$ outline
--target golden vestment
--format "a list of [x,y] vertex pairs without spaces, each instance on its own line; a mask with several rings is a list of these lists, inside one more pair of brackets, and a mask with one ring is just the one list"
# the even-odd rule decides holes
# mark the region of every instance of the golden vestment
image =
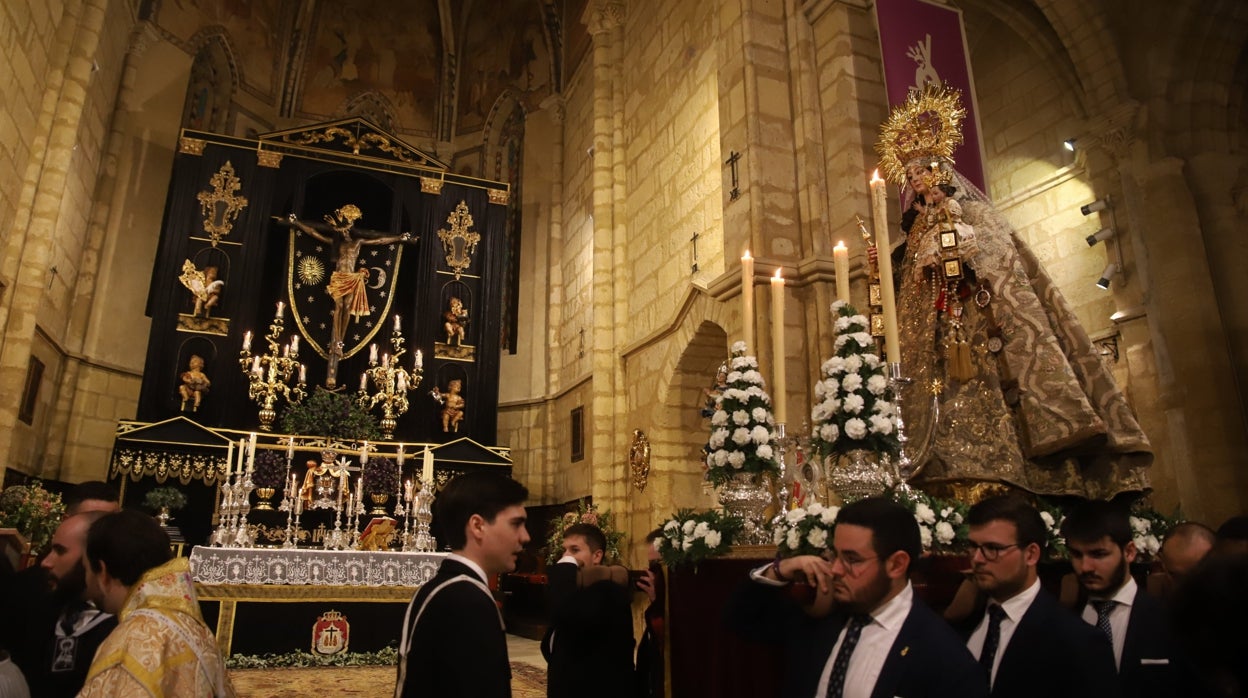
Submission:
[[174,559],[145,573],[130,593],[118,616],[120,623],[98,649],[79,698],[119,698],[159,696],[177,697],[198,696],[231,697],[235,695],[214,637],[203,621],[195,595],[186,557]]
[[326,290],[335,300],[345,297],[349,298],[348,314],[357,317],[370,315],[370,309],[366,293],[369,272],[366,268],[353,273],[336,271],[332,272],[330,280]]

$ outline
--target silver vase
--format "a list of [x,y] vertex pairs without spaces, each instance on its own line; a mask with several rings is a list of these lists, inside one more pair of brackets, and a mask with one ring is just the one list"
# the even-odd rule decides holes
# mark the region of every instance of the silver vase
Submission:
[[773,503],[773,498],[769,478],[760,473],[738,473],[718,487],[718,499],[725,512],[744,520],[744,529],[734,542],[738,544],[754,545],[770,543],[770,536],[765,525],[767,508]]
[[853,449],[840,456],[829,456],[825,462],[829,486],[846,503],[881,494],[892,484],[892,478],[876,452],[865,449]]

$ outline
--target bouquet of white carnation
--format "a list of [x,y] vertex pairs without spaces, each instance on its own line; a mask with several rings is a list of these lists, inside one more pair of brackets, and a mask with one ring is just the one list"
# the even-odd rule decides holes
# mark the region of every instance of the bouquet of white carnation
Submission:
[[959,552],[966,547],[968,526],[965,522],[965,517],[969,509],[968,505],[952,500],[946,500],[930,496],[920,490],[907,489],[894,491],[891,496],[894,500],[911,511],[919,527],[921,542],[924,551],[937,554]]
[[733,345],[725,387],[711,417],[711,434],[705,449],[706,477],[713,485],[720,485],[738,473],[779,473],[775,443],[774,420],[771,409],[771,399],[763,389],[764,383],[755,357],[745,355],[746,349],[744,342],[737,342]]
[[681,509],[661,527],[662,535],[654,540],[653,545],[665,564],[670,567],[686,564],[696,564],[706,558],[724,554],[732,544],[735,536],[742,530],[744,522],[740,519],[715,510],[695,514],[691,509]]
[[837,333],[834,345],[835,354],[821,366],[822,379],[814,385],[815,406],[812,411],[812,450],[822,456],[845,453],[857,449],[864,449],[892,458],[900,452],[896,425],[897,419],[892,390],[888,387],[887,366],[875,352],[875,343],[868,330],[868,320],[845,301],[838,301],[830,307],[838,317],[834,327]]
[[826,507],[815,502],[808,507],[794,509],[777,518],[773,530],[774,542],[777,546],[779,556],[790,557],[800,555],[822,555],[832,544],[832,539],[839,507],[833,506]]

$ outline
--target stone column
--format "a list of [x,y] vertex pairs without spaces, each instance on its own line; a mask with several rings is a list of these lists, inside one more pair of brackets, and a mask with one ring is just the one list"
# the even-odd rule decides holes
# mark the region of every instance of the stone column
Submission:
[[622,199],[623,180],[617,180],[622,160],[618,109],[619,71],[619,45],[622,41],[625,5],[617,0],[593,0],[587,5],[583,19],[592,37],[593,133],[592,175],[593,256],[591,345],[588,349],[591,361],[592,391],[586,449],[590,462],[591,489],[595,503],[606,509],[621,510],[619,482],[624,481],[624,466],[627,435],[617,422],[621,414],[620,401],[624,396],[622,367],[617,348],[623,344],[618,305],[629,286],[627,265],[620,263],[624,220],[617,208]]

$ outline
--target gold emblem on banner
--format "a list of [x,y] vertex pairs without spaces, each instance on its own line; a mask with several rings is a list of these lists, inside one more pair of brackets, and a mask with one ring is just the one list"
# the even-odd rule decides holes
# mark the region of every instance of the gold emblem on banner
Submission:
[[459,279],[472,263],[472,257],[480,240],[480,234],[469,229],[473,226],[473,219],[464,200],[461,200],[454,211],[449,215],[447,221],[450,225],[450,229],[439,229],[436,234],[443,245],[446,263],[454,272],[455,280]]
[[212,246],[216,247],[221,238],[228,236],[237,217],[249,202],[247,198],[236,194],[242,185],[230,161],[226,161],[218,171],[210,179],[212,190],[203,190],[197,195],[203,217],[203,229],[209,235]]

